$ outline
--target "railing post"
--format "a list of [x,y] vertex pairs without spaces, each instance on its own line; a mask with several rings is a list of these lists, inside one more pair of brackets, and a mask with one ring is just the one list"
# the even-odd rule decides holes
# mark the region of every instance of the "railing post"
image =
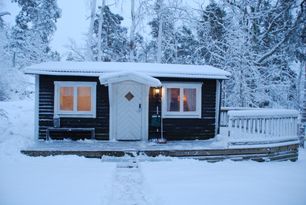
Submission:
[[229,118],[228,125],[227,129],[228,128],[227,130],[228,134],[227,132],[229,138],[230,137],[231,137],[232,132],[231,134],[232,126],[232,120],[230,116]]
[[285,118],[284,125],[285,123],[284,128],[285,126],[284,130],[285,128],[284,135],[285,136],[290,136],[291,135],[290,130],[291,125],[290,121],[290,117],[286,117],[288,118]]
[[269,129],[268,122],[269,124],[269,119],[267,119],[269,118],[265,119],[265,123],[266,129],[265,127],[266,137],[268,137],[269,133]]
[[276,132],[277,134],[275,135],[279,137],[280,135],[280,131],[281,125],[280,127],[281,119],[279,118],[275,118],[277,119],[276,123],[277,121],[277,125],[276,129],[277,127]]

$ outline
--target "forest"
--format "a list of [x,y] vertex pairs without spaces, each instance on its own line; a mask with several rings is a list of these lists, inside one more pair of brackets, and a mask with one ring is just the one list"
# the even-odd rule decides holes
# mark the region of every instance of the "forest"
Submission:
[[[171,64],[186,64],[211,65],[231,72],[232,76],[223,85],[223,106],[240,107],[265,107],[302,109],[305,77],[306,33],[306,3],[302,0],[204,0],[192,5],[187,1],[179,0],[91,0],[88,21],[88,31],[84,42],[71,41],[69,45],[69,51],[67,55],[61,55],[58,51],[51,49],[50,43],[57,28],[57,21],[61,18],[62,12],[58,5],[56,0],[11,0],[21,8],[13,25],[6,24],[4,17],[10,13],[1,8],[0,0],[0,100],[6,100],[10,98],[10,92],[27,92],[18,90],[23,88],[12,83],[12,79],[18,80],[17,76],[27,65],[48,61],[90,61],[143,62]],[[114,4],[122,4],[124,9],[125,3],[129,3],[130,23],[128,27],[122,24],[124,17],[119,13],[114,12],[112,8]],[[146,27],[150,32],[142,32]]]

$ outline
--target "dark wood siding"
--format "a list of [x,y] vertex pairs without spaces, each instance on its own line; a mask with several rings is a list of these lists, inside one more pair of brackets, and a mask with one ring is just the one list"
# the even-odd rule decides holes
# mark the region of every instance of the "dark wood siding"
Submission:
[[[96,106],[96,118],[61,118],[61,127],[70,128],[95,128],[95,138],[98,140],[109,140],[109,107],[108,88],[104,86],[100,85],[99,81],[97,77],[88,77],[66,76],[51,76],[41,75],[39,81],[39,139],[46,139],[46,129],[49,127],[53,127],[54,107],[54,81],[88,81],[97,82]],[[65,135],[74,135],[68,137],[79,138],[87,137],[86,134],[89,136],[89,133],[54,133],[57,136],[61,138]]]
[[[201,79],[203,80],[195,79],[184,79],[164,78],[160,78],[161,81],[174,82],[203,82],[202,89],[202,114],[201,119],[180,118],[176,119],[171,118],[167,118],[163,120],[164,130],[164,136],[169,140],[192,140],[199,139],[203,140],[215,137],[215,127],[216,117],[215,119],[216,111],[216,80],[211,80]],[[156,113],[156,106],[158,106],[161,111],[161,102],[155,99],[153,95],[153,90],[151,87],[149,97],[149,138],[154,138],[159,134],[155,133],[156,129],[151,126],[151,116]]]
[[[61,118],[61,127],[70,128],[95,128],[96,133],[95,138],[99,140],[109,140],[109,105],[108,88],[104,86],[100,85],[99,81],[97,77],[58,76],[51,76],[41,75],[39,81],[39,139],[46,139],[46,129],[49,127],[53,127],[54,107],[54,81],[88,81],[97,82],[96,113],[96,118]],[[169,140],[183,140],[206,139],[213,138],[215,134],[215,128],[216,84],[216,80],[196,79],[186,79],[164,78],[160,78],[161,81],[174,82],[202,82],[202,114],[201,119],[180,118],[178,119],[168,118],[163,120],[164,124],[165,137]],[[161,111],[161,102],[156,100],[153,95],[153,89],[150,89],[149,100],[149,138],[156,138],[155,128],[151,127],[151,118],[152,114],[155,114],[156,106],[158,106]],[[63,136],[74,135],[68,137],[76,138],[89,137],[90,132],[86,137],[86,133],[53,133],[54,137],[62,138]]]

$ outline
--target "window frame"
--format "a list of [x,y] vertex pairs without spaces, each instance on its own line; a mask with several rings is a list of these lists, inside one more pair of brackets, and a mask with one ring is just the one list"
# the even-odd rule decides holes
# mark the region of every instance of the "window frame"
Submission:
[[[163,82],[162,93],[162,114],[163,118],[201,118],[202,110],[202,83],[200,82],[184,83],[186,82],[165,82],[164,84]],[[179,88],[180,90],[180,111],[168,111],[167,108],[167,89],[170,88]],[[183,101],[184,91],[185,87],[186,89],[191,88],[197,89],[196,90],[196,111],[184,111]]]
[[[54,81],[54,116],[57,117],[78,118],[96,118],[96,89],[97,83],[95,82],[74,81],[73,81]],[[77,93],[78,87],[90,87],[91,89],[91,111],[78,111],[77,108],[77,104],[78,98]],[[73,87],[73,111],[66,111],[60,110],[60,91],[61,87]]]

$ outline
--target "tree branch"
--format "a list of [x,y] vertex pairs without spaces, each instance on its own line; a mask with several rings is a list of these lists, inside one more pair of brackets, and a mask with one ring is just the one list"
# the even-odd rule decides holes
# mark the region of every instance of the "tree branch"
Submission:
[[255,62],[255,65],[259,65],[268,58],[276,52],[284,42],[286,42],[295,30],[301,19],[302,19],[304,10],[304,6],[306,6],[306,5],[305,1],[302,1],[300,5],[301,9],[293,25],[289,30],[283,39],[278,43],[269,51],[266,53],[259,59]]

